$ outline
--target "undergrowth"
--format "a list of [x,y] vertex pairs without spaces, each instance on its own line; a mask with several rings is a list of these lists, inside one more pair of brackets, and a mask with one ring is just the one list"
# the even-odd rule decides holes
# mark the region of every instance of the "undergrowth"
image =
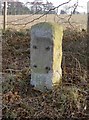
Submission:
[[9,119],[7,120],[14,119],[18,120],[21,119],[27,119],[31,120],[40,119],[44,120],[48,119],[57,120],[78,119],[82,120],[83,119],[89,119],[89,102],[88,104],[89,96],[89,83],[87,65],[87,35],[86,31],[77,32],[76,30],[72,30],[72,31],[69,29],[64,31],[63,44],[63,52],[62,69],[63,73],[62,80],[62,84],[60,88],[56,88],[51,91],[47,91],[45,94],[40,91],[35,90],[30,84],[30,35],[28,32],[28,30],[23,32],[22,31],[8,30],[2,34],[3,41],[2,46],[2,55],[3,85],[3,119]]

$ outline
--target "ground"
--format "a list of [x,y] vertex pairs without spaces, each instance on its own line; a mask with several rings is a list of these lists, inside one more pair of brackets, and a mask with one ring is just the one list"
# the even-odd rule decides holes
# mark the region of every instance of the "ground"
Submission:
[[87,66],[87,41],[88,35],[85,30],[80,32],[79,32],[75,30],[68,29],[64,31],[63,44],[63,53],[62,68],[63,74],[62,81],[62,85],[58,88],[56,88],[51,91],[47,91],[46,93],[41,93],[43,92],[35,90],[30,84],[30,36],[26,30],[22,31],[16,31],[12,29],[11,30],[7,30],[2,36],[3,40],[2,47],[2,60],[3,82],[3,119],[8,119],[8,120],[16,118],[17,120],[27,118],[30,120],[39,119],[59,119],[63,120],[76,119],[80,120],[89,118],[89,102],[88,104],[89,96],[89,80]]

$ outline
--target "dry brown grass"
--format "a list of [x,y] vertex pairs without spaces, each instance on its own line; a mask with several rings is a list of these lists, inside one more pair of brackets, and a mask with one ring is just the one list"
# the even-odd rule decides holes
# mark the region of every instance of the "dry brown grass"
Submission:
[[15,119],[13,118],[20,119],[24,119],[28,118],[29,120],[40,119],[53,119],[51,120],[58,119],[66,120],[73,119],[80,119],[80,120],[89,118],[89,101],[88,103],[89,97],[89,80],[87,77],[87,67],[86,63],[87,59],[86,51],[87,45],[86,43],[87,39],[87,35],[86,31],[80,32],[75,31],[71,31],[71,29],[67,29],[69,30],[64,31],[63,46],[63,57],[62,68],[63,72],[62,85],[60,89],[58,88],[50,92],[44,93],[37,91],[30,85],[30,70],[29,66],[30,58],[30,53],[29,49],[30,45],[30,37],[29,37],[27,32],[7,31],[3,36],[3,55],[2,53],[3,61],[3,119]]
[[[7,19],[8,23],[8,28],[18,29],[22,29],[29,28],[33,25],[39,22],[49,21],[50,22],[58,22],[58,23],[63,25],[64,28],[69,27],[71,27],[72,24],[74,26],[72,27],[79,29],[77,30],[86,29],[87,21],[87,15],[72,15],[71,22],[70,20],[71,25],[68,23],[68,20],[69,16],[67,15],[57,15],[59,16],[55,15],[48,15],[43,17],[39,19],[34,21],[34,22],[27,24],[27,26],[24,26],[25,23],[29,23],[28,22],[33,20],[34,19],[38,18],[40,15],[9,15]],[[0,23],[2,23],[3,19],[2,15],[1,17],[0,15]],[[23,24],[21,25],[14,25],[16,24]],[[23,19],[21,20],[19,22],[19,19]],[[10,21],[16,21],[14,22],[10,23],[12,22]]]

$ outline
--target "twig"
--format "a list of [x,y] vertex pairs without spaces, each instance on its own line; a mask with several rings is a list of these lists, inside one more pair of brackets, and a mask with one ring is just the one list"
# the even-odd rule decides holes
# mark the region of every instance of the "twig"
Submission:
[[[59,7],[69,3],[71,0],[68,1],[57,6],[51,9],[45,13],[38,17],[24,24],[24,26],[25,28],[26,25],[31,23],[37,20],[38,20],[46,15],[51,11],[56,9],[59,8]],[[10,24],[13,25],[23,25],[23,24]]]
[[72,24],[71,25],[70,20],[72,16],[72,14],[74,14],[77,7],[78,7],[78,0],[77,1],[76,5],[75,3],[74,6],[74,8],[70,15],[69,14],[68,23],[74,28]]

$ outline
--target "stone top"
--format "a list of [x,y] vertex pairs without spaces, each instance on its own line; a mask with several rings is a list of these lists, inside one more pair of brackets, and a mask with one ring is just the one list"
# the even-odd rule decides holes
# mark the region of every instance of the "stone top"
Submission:
[[[35,38],[40,38],[38,37],[42,38],[50,38],[52,41],[52,37],[54,37],[55,29],[59,29],[59,31],[63,31],[62,27],[59,25],[58,27],[58,24],[54,23],[44,22],[39,23],[41,24],[37,24],[33,26],[32,27],[31,34],[33,34],[33,36],[37,37]],[[41,39],[43,40],[45,39]]]

